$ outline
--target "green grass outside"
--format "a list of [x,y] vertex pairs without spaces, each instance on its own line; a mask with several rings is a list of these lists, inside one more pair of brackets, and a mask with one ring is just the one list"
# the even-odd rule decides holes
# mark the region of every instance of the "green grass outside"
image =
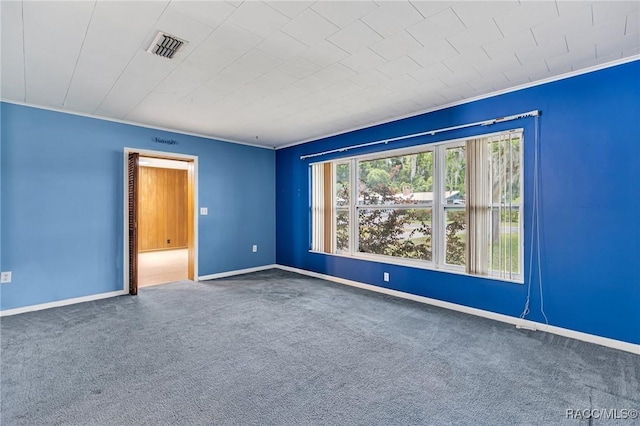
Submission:
[[498,270],[499,266],[502,271],[508,271],[510,267],[513,273],[519,273],[519,254],[520,246],[518,242],[518,234],[501,234],[500,237],[501,242],[500,247],[501,250],[498,250],[499,246],[497,244],[493,246],[492,261],[494,270]]
[[[501,244],[493,246],[492,255],[492,269],[497,270],[500,266],[503,271],[508,271],[508,268],[512,266],[512,273],[519,273],[519,251],[520,247],[518,243],[518,235],[500,234]],[[426,243],[428,237],[421,237],[410,239],[413,244],[418,245]],[[464,234],[460,235],[461,241],[466,242],[466,231]]]

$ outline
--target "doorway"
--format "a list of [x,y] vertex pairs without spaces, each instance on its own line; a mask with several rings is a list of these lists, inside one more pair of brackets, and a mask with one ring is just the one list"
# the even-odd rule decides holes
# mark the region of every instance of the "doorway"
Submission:
[[197,280],[197,216],[195,207],[197,203],[197,157],[171,153],[125,148],[125,194],[124,273],[124,289],[133,295],[137,294],[138,288],[183,280]]
[[188,279],[188,227],[187,184],[189,162],[140,156],[139,160],[138,207],[138,287],[143,287],[184,280]]

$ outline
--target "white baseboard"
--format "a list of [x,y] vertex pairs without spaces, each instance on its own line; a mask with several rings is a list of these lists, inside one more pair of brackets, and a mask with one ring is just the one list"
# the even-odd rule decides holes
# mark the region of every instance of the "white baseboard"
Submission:
[[[484,310],[403,292],[306,270],[277,264],[271,264],[262,266],[208,275],[199,277],[200,281],[227,277],[276,268],[359,288],[431,305],[473,315],[514,325],[518,328],[534,331],[541,331],[612,348],[640,355],[640,345],[545,324]],[[129,294],[126,290],[115,291],[46,303],[5,310],[0,311],[0,317],[8,316],[91,301],[114,297]]]
[[[120,290],[111,292],[92,295],[46,303],[5,310],[0,311],[0,317],[15,315],[23,313],[36,311],[63,306],[97,300],[129,294],[128,290]],[[263,266],[231,271],[203,276],[198,277],[199,281],[226,277],[276,268],[278,265],[272,264]]]
[[15,315],[19,314],[47,309],[92,301],[129,294],[129,292],[124,290],[116,291],[98,294],[74,298],[34,305],[11,309],[8,309],[0,311],[0,317]]
[[198,281],[209,280],[228,277],[238,275],[255,272],[271,269],[277,268],[279,265],[273,264],[256,267],[230,271],[219,273],[202,276],[198,277]]
[[514,325],[518,328],[536,331],[542,331],[570,338],[604,346],[640,355],[640,345],[608,338],[536,322],[506,315],[430,298],[372,285],[301,269],[282,265],[275,265],[280,269],[351,286],[431,305],[456,311],[494,320]]

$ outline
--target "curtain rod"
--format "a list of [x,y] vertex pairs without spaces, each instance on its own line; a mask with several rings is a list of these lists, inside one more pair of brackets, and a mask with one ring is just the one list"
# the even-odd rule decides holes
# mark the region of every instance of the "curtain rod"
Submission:
[[432,130],[386,139],[335,149],[311,154],[303,155],[299,158],[302,160],[338,152],[345,152],[349,150],[381,144],[388,144],[388,143],[416,137],[428,135],[432,136],[438,133],[477,126],[486,126],[494,124],[518,119],[522,118],[540,116],[540,110],[534,110],[528,112],[482,121],[470,123],[449,127]]

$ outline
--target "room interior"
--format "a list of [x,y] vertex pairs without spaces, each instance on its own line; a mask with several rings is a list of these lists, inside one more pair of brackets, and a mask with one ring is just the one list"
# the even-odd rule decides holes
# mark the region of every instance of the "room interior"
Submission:
[[[634,196],[640,189],[640,4],[635,1],[315,1],[254,1],[38,2],[1,1],[0,172],[0,302],[2,357],[1,414],[6,424],[502,424],[597,423],[609,408],[632,422],[640,401],[640,201]],[[148,232],[140,220],[138,267],[145,271],[138,295],[130,296],[131,260],[127,156],[132,151],[157,165],[139,163],[137,182],[154,181],[144,193],[164,232]],[[166,158],[194,159],[193,209],[184,212],[184,170],[167,167]],[[193,223],[193,238],[185,244],[185,220]],[[177,198],[157,195],[163,181]]]
[[188,162],[141,156],[139,162],[140,167],[139,184],[138,253],[138,287],[170,283],[188,279],[188,254],[189,244],[187,220],[188,210]]

